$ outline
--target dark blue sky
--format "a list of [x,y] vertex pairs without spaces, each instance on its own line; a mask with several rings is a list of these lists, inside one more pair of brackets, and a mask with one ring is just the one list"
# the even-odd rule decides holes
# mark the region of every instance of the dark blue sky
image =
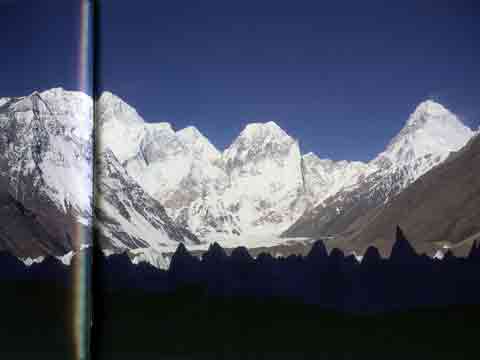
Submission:
[[79,66],[80,6],[79,0],[49,0],[45,1],[31,0],[0,0],[0,32],[1,36],[0,51],[0,97],[7,96],[21,96],[26,95],[34,91],[60,86],[75,90],[79,88],[78,70]]
[[[320,156],[338,159],[368,160],[384,148],[389,139],[402,127],[407,117],[421,100],[435,98],[465,118],[466,123],[475,128],[480,125],[480,48],[477,43],[480,33],[479,13],[473,1],[409,1],[396,2],[376,1],[295,2],[262,1],[103,1],[101,11],[100,86],[118,95],[134,106],[147,121],[168,121],[178,128],[194,124],[219,148],[227,146],[248,122],[273,120],[300,141],[303,152],[314,151]],[[11,35],[2,37],[0,96],[25,94],[33,89],[57,86],[77,88],[78,34],[77,3],[51,1],[57,6],[32,5],[31,10],[21,1],[22,6],[15,11],[0,11],[0,33]]]

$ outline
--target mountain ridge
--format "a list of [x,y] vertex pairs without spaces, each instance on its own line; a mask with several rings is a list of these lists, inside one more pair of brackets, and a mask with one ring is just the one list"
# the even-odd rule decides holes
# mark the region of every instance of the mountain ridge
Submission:
[[[474,133],[461,123],[455,115],[441,105],[431,100],[427,100],[420,103],[410,115],[400,132],[390,141],[385,150],[367,163],[356,161],[335,161],[320,158],[313,153],[302,154],[298,141],[290,136],[273,121],[262,123],[256,122],[247,124],[231,144],[221,152],[195,127],[191,126],[175,132],[172,127],[170,143],[164,142],[166,151],[173,151],[175,140],[181,143],[176,134],[183,131],[199,135],[210,148],[210,156],[201,153],[189,154],[185,151],[182,156],[160,161],[157,166],[180,173],[173,182],[171,174],[156,172],[155,181],[170,184],[161,191],[156,183],[149,182],[147,188],[151,195],[166,205],[167,212],[180,225],[189,229],[207,241],[228,241],[229,237],[250,238],[256,234],[283,234],[287,236],[300,236],[312,234],[297,234],[291,229],[300,218],[322,205],[332,197],[337,196],[340,205],[345,197],[356,189],[366,188],[353,198],[352,203],[363,197],[379,197],[366,207],[387,202],[425,172],[443,161],[452,150],[458,150]],[[335,206],[335,217],[344,210],[342,206]],[[148,166],[140,168],[144,173],[150,171]],[[129,170],[134,173],[140,170],[133,166]],[[142,184],[146,183],[141,179],[137,179]]]
[[[3,131],[0,143],[4,155],[0,159],[0,177],[7,190],[1,197],[20,217],[15,221],[26,221],[30,229],[33,225],[29,213],[44,224],[44,239],[21,249],[11,239],[15,232],[11,229],[0,240],[0,245],[16,252],[24,258],[44,255],[51,252],[59,256],[72,250],[73,229],[66,235],[59,230],[63,227],[90,226],[92,217],[93,173],[92,135],[94,126],[99,159],[115,170],[110,177],[96,183],[106,191],[109,215],[103,230],[114,229],[118,236],[107,248],[115,249],[123,247],[136,251],[136,260],[158,261],[163,247],[151,245],[157,242],[173,246],[178,242],[192,243],[220,241],[227,245],[230,239],[241,239],[247,246],[254,246],[257,237],[299,236],[297,225],[313,219],[325,228],[319,234],[329,236],[331,231],[340,231],[355,221],[360,213],[389,202],[422,175],[441,163],[473,136],[473,132],[462,124],[455,115],[441,105],[430,101],[420,103],[400,131],[383,152],[367,163],[354,161],[336,161],[321,158],[313,153],[302,154],[298,139],[293,138],[274,122],[248,124],[226,149],[220,151],[194,125],[177,130],[168,122],[147,123],[135,109],[109,91],[101,95],[95,107],[97,121],[93,125],[93,103],[88,95],[56,88],[42,92],[35,92],[25,97],[0,99],[0,125]],[[24,124],[34,124],[32,135],[25,132],[24,138],[14,135]],[[125,232],[133,218],[142,223],[143,234],[138,226]],[[51,210],[39,217],[37,207]],[[161,238],[160,231],[166,231],[170,240]],[[137,199],[130,198],[129,190],[138,195]],[[123,200],[114,194],[123,191]],[[22,144],[22,151],[16,151],[18,144]],[[306,237],[319,235],[314,231]],[[78,172],[86,176],[79,179]]]

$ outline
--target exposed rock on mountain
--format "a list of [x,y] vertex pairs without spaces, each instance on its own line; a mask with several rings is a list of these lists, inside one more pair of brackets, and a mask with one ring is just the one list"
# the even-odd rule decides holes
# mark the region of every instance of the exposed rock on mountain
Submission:
[[99,230],[99,238],[102,248],[112,250],[151,248],[159,250],[166,246],[171,245],[177,242],[198,243],[198,238],[185,229],[176,227],[166,213],[162,205],[145,192],[129,175],[110,150],[106,150],[100,154],[97,160],[96,189],[96,226]]
[[[94,180],[93,175],[93,104],[91,98],[84,93],[67,91],[57,88],[23,97],[0,99],[0,250],[7,250],[31,264],[39,261],[48,255],[54,255],[68,263],[74,252],[81,250],[90,243],[92,233]],[[95,223],[100,230],[100,238],[105,250],[129,249],[133,262],[146,261],[157,264],[165,262],[161,255],[162,246],[174,245],[179,241],[197,244],[198,238],[186,230],[175,226],[161,205],[147,193],[130,177],[111,151],[106,149],[97,156],[97,180],[96,185],[99,203]],[[114,116],[131,125],[142,121],[130,107],[110,96],[110,105],[102,114],[100,121],[109,116]],[[124,146],[115,147],[121,154]],[[114,133],[116,137],[131,134]]]
[[445,160],[451,152],[460,149],[474,133],[462,124],[452,113],[439,104],[429,100],[421,103],[409,118],[403,129],[394,137],[385,150],[369,163],[324,160],[311,153],[302,156],[298,141],[292,138],[274,122],[249,124],[222,154],[194,126],[175,131],[169,123],[147,123],[129,106],[112,94],[104,93],[99,101],[100,145],[111,149],[132,178],[150,195],[164,205],[167,213],[179,227],[186,228],[203,240],[224,242],[236,237],[244,239],[245,244],[252,245],[258,236],[275,236],[281,233],[286,237],[326,237],[342,235],[365,213],[387,203],[422,175]]
[[[433,242],[450,241],[444,246],[454,246],[466,238],[477,236],[480,230],[474,226],[478,194],[475,168],[477,139],[455,154],[474,134],[438,102],[427,101],[419,105],[403,128],[382,153],[368,163],[324,160],[311,153],[302,156],[298,142],[273,122],[249,124],[223,153],[217,150],[199,130],[191,126],[177,131],[168,123],[148,123],[131,107],[113,94],[106,92],[99,99],[96,108],[97,141],[98,147],[96,190],[98,195],[96,221],[101,243],[108,251],[128,250],[133,262],[147,261],[165,266],[167,260],[160,256],[165,249],[171,250],[177,243],[198,244],[201,240],[226,242],[235,236],[251,247],[258,237],[282,234],[289,237],[334,237],[344,250],[363,252],[370,243],[377,244],[384,255],[391,245],[385,234],[390,234],[394,225],[399,222],[411,237],[416,249],[423,234],[421,250],[430,251],[441,246]],[[0,99],[0,218],[0,247],[28,260],[51,254],[61,256],[88,243],[88,230],[92,222],[93,165],[92,158],[92,101],[87,95],[58,88],[24,97]],[[420,186],[428,181],[428,190]],[[454,210],[454,216],[444,214]]]
[[40,92],[34,92],[30,96],[0,99],[0,250],[7,250],[20,257],[31,258],[48,255],[62,255],[73,249],[78,249],[86,242],[90,241],[88,229],[91,223],[92,213],[93,182],[92,149],[93,108],[91,99],[83,93],[66,91],[60,88]]
[[472,243],[480,237],[480,135],[476,135],[466,146],[459,151],[451,154],[448,159],[425,174],[389,202],[366,212],[350,225],[342,236],[337,241],[343,247],[361,252],[369,243],[379,247],[384,255],[388,255],[392,242],[391,235],[396,221],[402,226],[417,251],[426,252],[432,255],[438,250],[450,249],[459,255],[467,255]]
[[[456,116],[439,104],[429,100],[420,104],[397,136],[393,138],[385,151],[380,154],[368,164],[368,169],[364,175],[358,177],[358,182],[341,190],[325,200],[318,206],[302,215],[283,235],[289,237],[305,236],[310,237],[349,236],[363,226],[362,216],[371,210],[384,205],[393,199],[418,178],[445,160],[451,152],[459,150],[472,137],[474,133],[460,122]],[[395,225],[399,219],[392,219],[391,226]]]

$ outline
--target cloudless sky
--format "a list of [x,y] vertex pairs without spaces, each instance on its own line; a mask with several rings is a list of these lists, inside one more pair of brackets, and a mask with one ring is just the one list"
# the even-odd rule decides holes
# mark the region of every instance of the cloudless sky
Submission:
[[33,0],[0,0],[0,97],[23,96],[29,94],[35,90],[43,90],[59,86],[72,90],[76,90],[80,87],[78,76],[79,63],[80,13],[80,0],[47,0],[43,1]]
[[[303,152],[314,151],[320,156],[336,159],[367,160],[375,156],[401,128],[418,103],[428,98],[436,99],[461,116],[467,125],[476,128],[480,125],[480,31],[479,12],[474,1],[301,1],[150,1],[102,0],[101,5],[99,42],[100,88],[111,91],[136,108],[147,121],[170,121],[176,129],[195,124],[220,150],[229,145],[248,122],[273,120],[299,141]],[[28,10],[29,1],[19,1],[25,6],[5,12],[3,5],[0,12],[0,31],[2,35],[0,96],[23,95],[36,88],[43,89],[55,86],[76,87],[76,75],[78,36],[77,2],[39,1]]]

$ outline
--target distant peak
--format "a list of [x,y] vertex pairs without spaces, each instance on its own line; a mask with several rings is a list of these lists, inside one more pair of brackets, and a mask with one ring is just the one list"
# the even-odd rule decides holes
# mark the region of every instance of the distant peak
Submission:
[[448,109],[441,104],[430,99],[429,99],[422,102],[418,105],[414,111],[410,116],[407,122],[407,125],[412,125],[420,123],[424,123],[428,120],[432,118],[439,117],[444,115],[448,115],[452,114]]
[[48,94],[55,95],[59,95],[65,92],[64,88],[60,87],[54,87],[56,88],[51,88],[40,92],[36,90],[32,92],[31,96],[39,95],[43,96]]
[[50,89],[45,91],[46,92],[48,92],[59,93],[67,91],[62,87],[55,87]]
[[329,160],[322,159],[313,152],[309,152],[301,156],[303,160],[308,162],[309,163],[315,163],[315,164],[320,162],[331,161]]
[[443,105],[436,101],[432,99],[428,99],[426,100],[421,102],[417,107],[417,109],[421,109],[424,111],[431,111],[436,109],[445,110],[447,109],[443,106]]
[[255,122],[247,124],[245,129],[268,129],[281,130],[281,128],[273,121],[270,121],[266,122]]
[[146,121],[145,126],[154,130],[166,131],[174,133],[174,130],[172,126],[169,122],[151,122],[147,123]]
[[99,99],[99,102],[105,103],[106,102],[110,103],[113,102],[121,101],[123,102],[120,98],[109,91],[103,91]]
[[192,126],[188,126],[176,132],[177,137],[186,145],[196,152],[200,152],[206,155],[210,160],[214,160],[220,157],[221,155],[217,148],[210,142],[208,138],[201,133],[196,127]]
[[[385,151],[378,155],[372,162],[372,163],[385,168],[393,165],[397,167],[408,167],[416,178],[421,175],[429,168],[418,165],[418,161],[428,164],[437,163],[446,158],[450,152],[455,151],[463,147],[473,134],[472,130],[463,124],[457,116],[442,105],[430,99],[420,103],[409,117],[405,125],[401,130],[390,142]],[[426,156],[430,156],[431,160],[427,160]]]
[[264,125],[270,128],[281,129],[274,121],[269,121],[264,124]]
[[178,131],[177,130],[177,134],[182,135],[186,135],[193,138],[204,137],[204,135],[194,126],[188,126],[184,128]]
[[273,121],[269,121],[264,123],[260,122],[248,123],[240,135],[247,137],[263,137],[269,135],[273,135],[281,137],[285,137],[289,135]]
[[109,114],[108,118],[114,117],[122,122],[133,124],[134,123],[140,124],[144,123],[144,121],[133,107],[128,104],[122,99],[118,96],[108,91],[103,91],[97,103],[99,112],[103,114],[108,112]]
[[90,99],[90,97],[85,93],[81,91],[76,91],[66,90],[62,87],[54,87],[56,88],[51,88],[46,90],[40,91],[34,91],[28,96],[39,96],[43,98],[59,98],[67,96],[80,97],[86,98]]

